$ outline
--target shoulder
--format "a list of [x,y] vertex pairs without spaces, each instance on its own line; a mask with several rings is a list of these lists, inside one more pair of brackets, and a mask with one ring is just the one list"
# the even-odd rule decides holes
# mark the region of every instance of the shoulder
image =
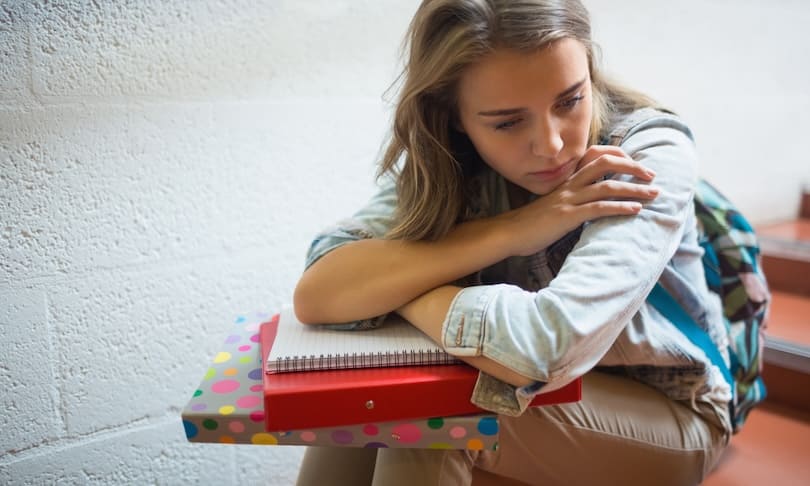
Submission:
[[[677,131],[680,138],[684,136],[690,140],[694,140],[692,132],[686,123],[675,113],[661,109],[646,107],[630,112],[618,113],[611,118],[607,126],[603,131],[603,143],[614,145],[621,145],[630,137],[642,131],[659,128],[673,130],[673,136]],[[667,130],[658,131],[662,136],[666,136]]]
[[604,133],[602,143],[618,146],[630,157],[656,172],[656,185],[673,193],[691,194],[695,183],[699,177],[699,157],[692,133],[687,124],[677,115],[671,112],[650,108],[643,108],[627,113],[619,114],[612,119]]

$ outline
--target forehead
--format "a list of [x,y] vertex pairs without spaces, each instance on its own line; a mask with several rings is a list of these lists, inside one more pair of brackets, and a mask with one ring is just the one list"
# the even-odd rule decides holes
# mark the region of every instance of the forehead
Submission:
[[497,50],[465,69],[460,78],[458,86],[458,98],[462,110],[466,107],[477,109],[478,107],[499,108],[508,105],[523,106],[528,95],[535,99],[539,96],[550,102],[560,93],[575,83],[580,81],[588,75],[588,59],[585,47],[577,40],[566,38],[554,42],[535,52],[526,53],[508,49]]

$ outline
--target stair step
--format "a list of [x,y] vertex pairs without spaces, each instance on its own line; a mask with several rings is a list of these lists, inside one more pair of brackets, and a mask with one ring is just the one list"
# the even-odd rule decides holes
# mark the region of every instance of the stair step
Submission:
[[708,486],[777,485],[781,486],[806,485],[810,476],[810,463],[807,459],[807,452],[810,447],[810,410],[798,411],[765,402],[766,404],[752,411],[741,431],[732,437],[731,441],[717,467],[702,484]]
[[763,376],[768,392],[769,399],[785,405],[810,411],[810,297],[783,292],[772,291],[772,304],[766,330]]
[[779,290],[807,296],[810,296],[810,257],[794,253],[782,252],[776,252],[772,249],[768,249],[763,245],[762,265],[769,285],[772,290]]
[[810,295],[810,243],[810,219],[798,219],[790,221],[767,225],[756,228],[762,252],[762,265],[771,289],[785,291],[805,295]]
[[800,199],[799,216],[795,219],[774,223],[757,225],[756,229],[762,251],[762,263],[765,274],[768,279],[771,289],[792,292],[810,296],[810,237],[810,190],[804,189]]
[[810,412],[810,374],[789,368],[783,367],[773,363],[766,362],[762,371],[762,376],[766,386],[767,394],[766,402],[776,404],[796,410]]
[[810,219],[799,218],[787,221],[759,226],[755,229],[760,239],[773,240],[779,240],[797,242],[803,242],[810,245]]
[[810,350],[810,297],[781,291],[774,290],[771,294],[771,304],[766,331],[766,337],[780,341],[791,343]]

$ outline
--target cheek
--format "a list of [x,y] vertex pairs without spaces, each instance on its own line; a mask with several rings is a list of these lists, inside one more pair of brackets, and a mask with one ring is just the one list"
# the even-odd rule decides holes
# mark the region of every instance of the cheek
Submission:
[[583,114],[581,122],[582,130],[584,134],[586,145],[590,137],[590,132],[594,114],[593,111],[593,104],[592,95],[587,97],[587,106],[583,110]]
[[488,133],[484,137],[480,137],[478,141],[474,142],[479,154],[487,164],[501,172],[507,170],[516,161],[520,160],[525,156],[524,152],[528,153],[527,145],[519,137]]
[[498,136],[499,134],[489,129],[482,127],[478,127],[467,132],[469,137],[479,154],[486,162],[491,162],[493,158],[499,155],[503,156],[503,151],[508,148],[504,138]]
[[582,110],[578,116],[572,118],[570,123],[567,128],[567,138],[566,143],[579,148],[585,147],[588,143],[591,125],[591,110],[589,105]]

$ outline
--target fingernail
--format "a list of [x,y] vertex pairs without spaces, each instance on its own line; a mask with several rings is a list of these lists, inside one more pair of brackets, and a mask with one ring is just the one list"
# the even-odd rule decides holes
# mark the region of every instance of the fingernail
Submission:
[[656,176],[656,173],[650,169],[646,169],[646,173],[648,177],[653,178]]

